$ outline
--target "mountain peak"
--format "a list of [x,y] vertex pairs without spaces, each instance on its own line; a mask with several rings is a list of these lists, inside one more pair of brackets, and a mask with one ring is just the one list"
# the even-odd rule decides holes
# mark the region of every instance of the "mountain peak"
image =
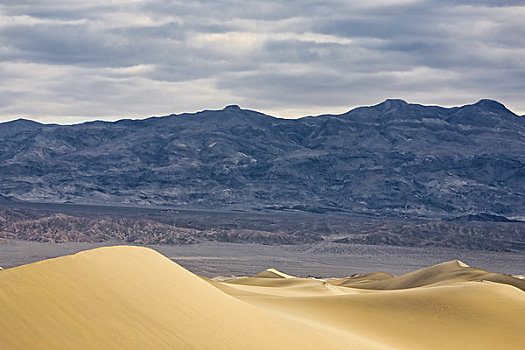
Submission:
[[8,121],[1,124],[26,125],[42,125],[42,124],[36,121],[31,120],[22,118],[17,118],[19,119]]
[[241,111],[241,108],[237,105],[229,105],[224,108],[224,111]]
[[472,105],[478,107],[491,109],[506,110],[508,109],[501,103],[497,101],[489,99],[482,99]]
[[382,103],[393,104],[400,105],[404,105],[408,104],[407,102],[402,99],[387,99]]
[[371,107],[377,110],[382,114],[384,114],[392,111],[402,109],[409,105],[408,104],[407,102],[401,99],[386,99],[386,100],[376,105],[375,105]]
[[[505,115],[509,115],[518,116],[508,109],[501,103],[497,101],[488,99],[482,99],[477,102],[473,104],[464,106],[459,109],[462,111],[469,111],[473,109],[479,111],[476,113],[481,114],[491,113],[491,114],[504,116]],[[478,119],[480,118],[475,118]]]
[[409,104],[405,101],[401,99],[387,99],[381,103],[376,106],[380,107],[384,108],[382,109],[389,110],[394,109],[401,108]]

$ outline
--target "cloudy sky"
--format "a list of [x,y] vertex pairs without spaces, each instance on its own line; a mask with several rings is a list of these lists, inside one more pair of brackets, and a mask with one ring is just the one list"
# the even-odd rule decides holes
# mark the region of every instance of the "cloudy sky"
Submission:
[[96,119],[114,120],[126,117],[142,117],[220,108],[232,103],[281,117],[295,117],[325,113],[341,113],[357,106],[375,104],[387,98],[400,98],[416,103],[450,106],[473,103],[482,98],[496,99],[518,114],[525,114],[525,0],[274,0],[258,1],[236,0],[67,0],[0,0],[0,121],[21,117],[48,122],[70,123]]

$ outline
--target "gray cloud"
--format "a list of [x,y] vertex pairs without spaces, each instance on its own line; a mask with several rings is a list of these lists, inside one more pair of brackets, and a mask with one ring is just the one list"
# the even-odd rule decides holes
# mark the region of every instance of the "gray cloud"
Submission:
[[482,98],[498,99],[519,114],[525,114],[525,29],[521,24],[525,9],[521,1],[388,0],[356,1],[331,0],[255,1],[223,0],[210,1],[130,0],[113,1],[3,0],[0,8],[0,121],[22,116],[45,121],[68,122],[99,118],[112,119],[174,113],[220,107],[232,103],[286,117],[333,112],[342,112],[358,105],[371,104],[393,97],[424,104],[456,105],[470,103]]

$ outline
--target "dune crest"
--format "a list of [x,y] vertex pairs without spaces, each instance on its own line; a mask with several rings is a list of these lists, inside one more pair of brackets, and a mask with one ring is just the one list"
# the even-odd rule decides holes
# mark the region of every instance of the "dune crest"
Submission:
[[258,278],[295,278],[295,276],[292,276],[284,273],[272,268],[270,268],[253,276],[253,277]]
[[[346,279],[324,280],[294,277],[271,268],[254,276],[220,282],[197,276],[151,249],[137,247],[119,246],[101,248],[4,270],[0,275],[0,349],[7,349],[319,349],[525,349],[524,329],[525,293],[514,286],[512,278],[465,266],[459,262],[448,262],[396,277],[383,272],[354,276]],[[486,282],[488,276],[495,282]]]
[[455,260],[458,264],[459,266],[464,267],[470,267],[470,266],[466,264],[461,261],[457,260]]
[[390,279],[386,274],[375,273],[371,274],[374,278],[350,278],[327,281],[330,283],[341,286],[365,289],[378,290],[388,290],[405,289],[436,285],[443,285],[473,281],[488,281],[511,285],[525,291],[525,281],[515,277],[507,275],[503,275],[472,267],[458,260],[450,261],[427,267],[398,276],[392,276]]

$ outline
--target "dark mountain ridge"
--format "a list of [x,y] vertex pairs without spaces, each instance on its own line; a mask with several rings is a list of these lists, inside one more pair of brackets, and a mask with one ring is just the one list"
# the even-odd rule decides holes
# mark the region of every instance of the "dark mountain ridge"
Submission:
[[470,214],[485,213],[510,217],[524,215],[525,205],[525,118],[518,116],[496,101],[482,100],[474,104],[451,108],[413,104],[400,100],[387,100],[375,106],[357,108],[340,115],[325,115],[295,119],[282,119],[232,105],[223,109],[135,120],[126,119],[115,122],[90,122],[72,125],[42,124],[24,119],[0,124],[0,196],[29,201],[181,206],[199,208],[300,210],[317,212],[340,211],[372,215],[419,217],[453,217]]

